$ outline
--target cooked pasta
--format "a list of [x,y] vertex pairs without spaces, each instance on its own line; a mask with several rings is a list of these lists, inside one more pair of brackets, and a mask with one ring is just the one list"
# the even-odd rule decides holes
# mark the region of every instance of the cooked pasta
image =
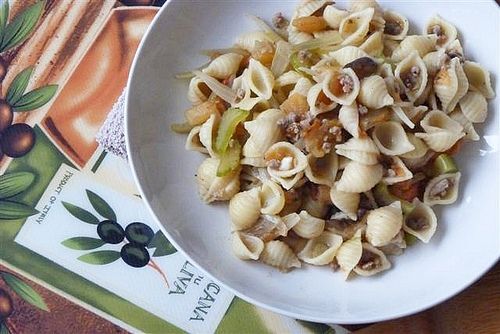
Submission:
[[208,63],[193,74],[186,86],[190,108],[183,113],[186,121],[171,128],[186,135],[185,148],[206,156],[196,172],[198,191],[203,202],[228,201],[232,252],[240,259],[258,261],[284,271],[300,268],[304,264],[339,269],[344,276],[371,276],[392,268],[393,256],[401,255],[414,239],[429,244],[439,227],[433,206],[452,204],[458,200],[461,174],[452,156],[463,149],[465,141],[478,141],[482,137],[473,126],[488,119],[488,100],[495,96],[489,72],[478,63],[467,60],[455,26],[439,15],[430,17],[421,34],[409,35],[411,17],[380,7],[375,0],[351,0],[349,8],[341,8],[329,0],[305,0],[300,4],[288,19],[273,19],[274,29],[255,17],[259,30],[238,36],[233,47],[213,50]]

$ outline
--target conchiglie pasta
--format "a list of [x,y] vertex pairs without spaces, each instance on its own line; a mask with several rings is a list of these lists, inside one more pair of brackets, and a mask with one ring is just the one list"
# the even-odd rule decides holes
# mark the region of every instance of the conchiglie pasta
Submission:
[[360,48],[353,46],[345,46],[338,50],[329,53],[326,59],[334,60],[337,63],[342,67],[351,62],[359,58],[365,57],[369,57],[369,54]]
[[257,221],[261,213],[261,202],[259,196],[259,188],[252,188],[250,190],[238,193],[232,197],[229,203],[229,213],[232,223],[233,230],[243,230],[252,227]]
[[246,82],[251,91],[255,93],[259,97],[266,100],[270,99],[272,95],[272,91],[274,86],[275,81],[272,72],[258,61],[250,58],[248,69],[248,73],[246,77]]
[[199,78],[196,76],[191,79],[189,84],[187,96],[189,101],[194,105],[197,105],[207,101],[211,93],[210,88]]
[[358,107],[356,103],[352,103],[351,105],[344,105],[340,108],[338,117],[340,122],[341,122],[344,129],[351,134],[354,138],[358,138],[360,135],[359,120],[359,116]]
[[417,138],[413,133],[409,133],[408,132],[407,137],[409,141],[414,147],[414,149],[410,151],[400,155],[402,158],[411,159],[417,159],[422,157],[428,152],[428,148],[424,141],[419,138]]
[[387,184],[390,185],[412,179],[413,178],[413,174],[406,166],[400,158],[396,156],[387,157],[389,168],[385,171],[384,176],[382,180]]
[[252,52],[254,51],[257,42],[268,42],[272,41],[271,39],[265,32],[261,31],[254,31],[256,32],[251,32],[243,34],[238,37],[236,41],[235,46],[245,50],[251,53]]
[[273,240],[266,243],[262,252],[260,256],[260,260],[266,264],[270,265],[277,268],[281,271],[288,271],[294,268],[301,268],[301,263],[290,247],[286,243],[277,240]]
[[206,158],[199,167],[196,174],[199,193],[202,200],[207,203],[215,201],[221,201],[228,200],[234,196],[239,191],[240,183],[239,178],[240,168],[225,176],[221,177],[216,176],[219,164],[219,160],[215,158]]
[[486,120],[487,114],[487,102],[484,96],[480,92],[469,91],[459,102],[460,108],[462,112],[468,120],[474,123],[482,123]]
[[343,144],[339,144],[335,146],[337,154],[344,156],[354,161],[367,165],[374,165],[378,163],[379,151],[376,145],[370,137],[365,137],[361,138],[352,138]]
[[437,41],[437,45],[444,48],[452,42],[457,38],[457,31],[455,27],[449,22],[445,20],[441,17],[439,15],[435,15],[429,20],[424,29],[424,34],[434,34],[438,37]]
[[387,245],[399,232],[401,230],[403,222],[403,217],[401,207],[401,203],[398,201],[389,205],[370,211],[367,218],[367,226],[365,236],[368,241],[371,244],[376,247]]
[[409,26],[408,19],[399,13],[392,11],[385,11],[383,16],[385,21],[384,36],[389,39],[398,40],[403,40],[406,36],[408,32]]
[[398,64],[395,70],[395,77],[399,79],[404,87],[406,95],[410,101],[414,101],[421,96],[425,89],[427,84],[427,69],[423,60],[419,57],[417,52],[413,51],[405,58]]
[[337,186],[335,183],[331,188],[330,193],[330,197],[333,204],[340,210],[344,213],[352,220],[357,220],[357,212],[359,207],[360,197],[360,193],[354,193],[346,192],[338,190]]
[[350,239],[344,242],[338,250],[335,256],[338,264],[344,275],[344,278],[347,279],[352,270],[355,268],[361,258],[362,254],[362,249],[361,232],[359,229],[354,236]]
[[331,29],[339,29],[341,23],[343,19],[349,15],[349,12],[348,12],[344,10],[337,9],[336,7],[332,5],[327,5],[329,6],[326,6],[323,13],[323,17]]
[[346,166],[337,184],[338,189],[345,192],[350,192],[359,193],[367,191],[374,187],[382,179],[383,173],[383,169],[381,165],[364,165],[354,161],[350,161]]
[[413,51],[417,51],[420,57],[424,57],[428,53],[434,50],[437,42],[437,35],[411,35],[404,38],[396,49],[393,51],[391,56],[394,61],[398,62],[405,58]]
[[379,57],[383,55],[384,44],[383,43],[383,33],[379,31],[377,31],[370,35],[359,47],[359,49],[364,51],[365,52],[370,56],[375,57]]
[[373,140],[376,145],[381,152],[386,155],[393,156],[403,154],[411,151],[415,149],[408,139],[406,134],[401,124],[397,122],[391,121],[378,124],[375,126],[372,134]]
[[200,128],[199,135],[200,142],[204,146],[211,157],[217,157],[213,149],[213,141],[216,135],[216,133],[220,121],[220,117],[217,113],[213,113],[209,118]]
[[360,82],[354,71],[350,68],[344,68],[339,72],[329,71],[325,77],[322,84],[322,90],[329,99],[343,105],[349,105],[353,103],[360,92]]
[[201,126],[194,126],[190,131],[186,139],[185,149],[188,150],[197,151],[203,153],[208,154],[208,151],[205,146],[201,143],[199,135],[200,130]]
[[300,31],[291,24],[290,24],[287,29],[288,33],[288,42],[294,45],[302,43],[310,40],[314,38],[313,35],[305,32]]
[[232,232],[232,249],[234,254],[239,258],[243,260],[258,260],[260,255],[264,249],[264,242],[260,238],[253,236],[240,232]]
[[334,109],[337,105],[336,101],[330,100],[326,103],[324,101],[321,97],[323,93],[323,83],[317,83],[310,88],[307,95],[307,101],[310,111],[312,115],[316,115],[330,111]]
[[431,207],[423,203],[417,199],[412,203],[415,207],[412,211],[405,216],[403,228],[405,232],[415,236],[423,242],[428,243],[435,232],[437,227],[437,220],[436,216]]
[[443,174],[436,177],[430,180],[427,185],[425,189],[423,199],[425,204],[430,206],[438,204],[443,205],[452,204],[457,200],[458,194],[459,184],[461,173],[457,172],[458,173],[453,173]]
[[465,61],[463,68],[470,86],[469,88],[474,91],[478,91],[486,97],[484,98],[490,99],[494,97],[495,93],[492,87],[491,82],[490,76],[489,72],[484,69],[480,64],[470,61]]
[[279,141],[283,136],[282,132],[277,121],[284,117],[284,113],[278,109],[270,109],[259,114],[255,120],[244,122],[244,126],[250,136],[244,145],[242,151],[245,158],[263,158],[264,154],[270,146]]
[[343,39],[342,45],[356,45],[360,44],[368,32],[370,27],[370,23],[373,17],[374,13],[374,9],[369,7],[365,9],[358,12],[355,12],[344,18],[341,22],[339,29],[339,31]]
[[265,159],[268,164],[268,173],[273,178],[289,178],[305,170],[308,164],[307,158],[302,151],[292,144],[288,142],[279,142],[272,145],[265,153]]
[[260,202],[262,206],[260,209],[261,213],[270,215],[277,214],[282,210],[285,204],[285,197],[283,189],[271,180],[267,180],[263,182],[260,193]]
[[202,71],[207,74],[218,79],[223,79],[228,77],[236,73],[239,67],[240,63],[243,58],[243,56],[239,54],[233,53],[227,53],[220,56],[216,58],[205,68]]
[[309,1],[303,2],[296,10],[294,15],[293,18],[297,18],[301,17],[310,16],[325,6],[330,3],[330,0],[311,0]]
[[427,133],[415,133],[416,137],[423,139],[427,146],[433,150],[437,152],[444,152],[451,148],[458,140],[465,136],[465,133],[461,132],[462,133],[456,133],[448,131],[439,131],[441,132]]
[[330,186],[334,183],[338,169],[338,158],[336,152],[331,152],[323,157],[316,157],[310,153],[307,157],[308,159],[308,164],[305,170],[305,174],[308,179],[313,183],[325,185]]
[[464,128],[457,122],[453,120],[446,114],[439,110],[430,110],[426,115],[420,122],[421,127],[428,133],[433,133],[443,131],[448,131],[454,133],[460,133]]
[[449,114],[450,118],[457,122],[461,125],[463,126],[463,130],[465,133],[464,139],[468,139],[474,141],[478,141],[480,138],[472,123],[469,119],[467,119],[463,113],[458,109],[456,109],[451,113]]
[[293,231],[298,235],[303,238],[310,239],[318,237],[323,231],[325,226],[325,222],[323,219],[317,218],[311,215],[307,211],[303,210],[299,213],[300,221],[293,227]]
[[387,89],[386,84],[383,78],[377,75],[373,75],[368,77],[361,80],[361,85],[358,98],[360,102],[364,105],[369,108],[375,109],[379,109],[385,106],[390,105],[394,103],[394,99],[390,96]]
[[391,264],[388,260],[385,254],[380,250],[367,243],[362,243],[362,254],[360,259],[354,270],[357,275],[364,276],[371,276],[391,268]]
[[307,263],[315,265],[325,265],[331,263],[333,260],[337,251],[340,247],[343,241],[342,237],[331,232],[325,231],[319,237],[312,239],[308,240],[303,250],[298,254],[298,258]]
[[439,50],[431,52],[430,52],[423,57],[423,61],[427,69],[428,74],[432,76],[434,76],[440,69],[444,64],[446,59],[445,49],[439,49]]
[[442,67],[434,79],[434,88],[436,95],[441,102],[443,111],[448,112],[452,111],[461,98],[465,95],[468,89],[468,82],[462,67],[458,58],[452,58],[448,66]]

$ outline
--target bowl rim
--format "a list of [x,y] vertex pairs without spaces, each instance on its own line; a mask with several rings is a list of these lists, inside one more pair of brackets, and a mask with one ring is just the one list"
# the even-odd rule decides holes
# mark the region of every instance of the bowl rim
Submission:
[[[131,130],[129,105],[132,97],[131,88],[138,75],[136,71],[139,59],[144,51],[144,47],[148,42],[152,31],[164,12],[168,11],[169,5],[175,0],[167,0],[162,6],[153,19],[142,38],[133,59],[125,89],[124,127],[126,150],[134,181],[141,195],[143,202],[155,223],[179,252],[199,270],[236,296],[254,305],[273,312],[296,319],[320,323],[345,324],[364,324],[373,323],[395,319],[415,314],[431,308],[457,295],[479,280],[487,272],[499,262],[500,258],[500,251],[493,261],[470,279],[460,288],[451,294],[439,296],[431,302],[425,303],[419,306],[411,308],[385,315],[367,317],[356,319],[337,317],[334,315],[327,317],[308,315],[290,311],[283,310],[277,307],[272,306],[253,298],[233,288],[225,280],[220,278],[210,270],[199,265],[187,252],[183,250],[163,225],[153,209],[140,181],[137,167],[133,160],[140,158],[134,158],[135,154],[131,149]],[[496,103],[500,106],[500,101]]]

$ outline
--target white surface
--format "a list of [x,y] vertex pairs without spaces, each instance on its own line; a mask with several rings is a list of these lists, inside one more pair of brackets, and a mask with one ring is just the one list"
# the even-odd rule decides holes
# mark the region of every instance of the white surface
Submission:
[[[198,54],[201,49],[229,47],[239,34],[256,28],[243,15],[248,12],[269,19],[277,10],[290,15],[295,2],[273,1],[190,1],[172,0],[160,12],[140,48],[131,73],[127,106],[127,134],[129,153],[135,174],[143,195],[162,228],[173,243],[204,270],[241,297],[251,302],[294,317],[321,322],[348,323],[364,323],[398,317],[422,310],[450,297],[468,286],[496,262],[500,254],[499,207],[499,134],[498,99],[490,101],[490,113],[485,126],[479,126],[481,141],[468,143],[458,159],[463,173],[458,204],[437,209],[439,220],[438,231],[429,245],[419,244],[408,249],[403,256],[392,258],[393,268],[384,274],[369,278],[359,277],[344,283],[340,274],[327,269],[308,266],[285,275],[258,262],[242,262],[231,254],[229,219],[225,205],[204,205],[198,198],[194,175],[203,155],[184,151],[184,136],[172,133],[168,128],[171,123],[181,121],[188,104],[186,97],[187,83],[173,78],[176,73],[195,68],[207,60]],[[493,73],[493,81],[499,77],[499,8],[493,1],[399,2],[381,2],[384,8],[398,11],[407,16],[414,31],[420,32],[426,20],[436,12],[457,25],[467,58],[477,61]]]

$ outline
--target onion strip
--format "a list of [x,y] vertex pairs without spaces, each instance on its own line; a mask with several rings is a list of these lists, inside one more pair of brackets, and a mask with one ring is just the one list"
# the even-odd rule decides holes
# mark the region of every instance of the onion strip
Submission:
[[392,109],[398,118],[406,125],[410,128],[412,129],[416,126],[415,125],[408,117],[404,111],[400,106],[394,105],[393,104]]
[[263,20],[259,17],[252,15],[248,14],[247,16],[263,31],[268,35],[273,42],[282,41],[283,41],[283,38],[277,33]]
[[215,94],[221,98],[225,101],[231,104],[235,103],[237,96],[235,91],[221,83],[216,79],[198,70],[193,71],[193,73],[209,87],[212,91]]
[[279,77],[280,75],[284,73],[289,64],[290,58],[292,51],[292,47],[288,42],[282,41],[278,41],[276,45],[276,49],[271,66],[271,70],[275,77]]
[[297,51],[314,49],[323,48],[333,45],[337,45],[341,43],[342,41],[342,37],[341,39],[340,33],[336,32],[338,33],[334,34],[309,40],[295,45],[293,45],[293,52],[297,52]]
[[221,55],[229,53],[234,53],[239,54],[244,56],[248,56],[249,55],[248,51],[245,50],[240,48],[234,47],[230,48],[226,48],[212,49],[206,49],[201,51],[200,54],[207,56],[212,59],[213,59]]

